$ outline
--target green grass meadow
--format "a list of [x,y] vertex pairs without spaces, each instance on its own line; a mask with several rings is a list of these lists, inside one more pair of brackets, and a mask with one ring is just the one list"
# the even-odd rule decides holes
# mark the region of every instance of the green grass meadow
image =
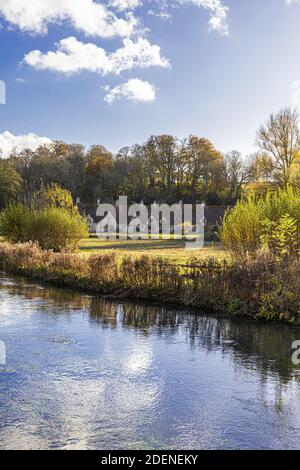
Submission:
[[[220,243],[212,242],[207,242],[202,249],[187,249],[185,241],[181,239],[159,240],[106,240],[95,238],[88,238],[81,240],[78,251],[84,256],[88,256],[92,254],[105,253],[116,251],[119,256],[131,256],[137,258],[146,255],[153,257],[163,258],[172,263],[180,264],[186,262],[192,257],[199,259],[205,259],[213,257],[220,259],[224,259],[226,254]],[[188,247],[194,247],[191,242]]]

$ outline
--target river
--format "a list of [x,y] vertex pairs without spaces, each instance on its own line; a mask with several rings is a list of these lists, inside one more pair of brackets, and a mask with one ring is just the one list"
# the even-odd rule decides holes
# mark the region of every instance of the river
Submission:
[[289,449],[300,448],[300,369],[292,364],[292,342],[300,339],[300,329],[293,326],[257,323],[252,320],[231,319],[205,314],[126,302],[110,301],[66,290],[48,287],[22,279],[2,277],[0,281],[0,339],[6,345],[6,361],[0,367],[0,449]]

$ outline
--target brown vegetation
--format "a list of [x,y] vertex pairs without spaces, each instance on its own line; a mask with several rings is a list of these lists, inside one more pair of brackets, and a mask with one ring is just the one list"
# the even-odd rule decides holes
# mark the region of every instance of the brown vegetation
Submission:
[[208,308],[220,313],[246,315],[256,318],[277,319],[288,321],[297,321],[299,316],[300,298],[298,282],[300,278],[300,262],[296,259],[277,259],[270,254],[261,254],[255,259],[245,259],[240,262],[231,262],[212,259],[202,260],[192,259],[186,264],[169,264],[164,259],[145,256],[138,258],[128,256],[120,258],[115,252],[90,256],[86,259],[77,254],[45,252],[33,244],[18,244],[0,243],[0,269],[12,273],[30,276],[40,280],[104,295],[126,298],[139,299],[191,307],[199,309]]

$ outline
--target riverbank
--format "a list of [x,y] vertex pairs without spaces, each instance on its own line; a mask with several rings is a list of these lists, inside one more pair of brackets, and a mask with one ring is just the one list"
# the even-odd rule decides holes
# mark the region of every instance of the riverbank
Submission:
[[18,244],[0,243],[0,270],[10,273],[18,274],[62,286],[117,298],[124,298],[148,301],[153,301],[159,304],[174,304],[178,306],[210,309],[218,313],[233,315],[245,315],[257,319],[279,320],[293,322],[298,322],[300,305],[299,281],[300,277],[300,262],[295,259],[276,260],[269,255],[262,254],[254,260],[247,259],[242,262],[236,262],[212,258],[199,260],[191,257],[185,264],[173,264],[162,258],[145,256],[134,258],[130,256],[120,256],[115,252],[93,255],[86,257],[75,254],[44,251],[34,244]]

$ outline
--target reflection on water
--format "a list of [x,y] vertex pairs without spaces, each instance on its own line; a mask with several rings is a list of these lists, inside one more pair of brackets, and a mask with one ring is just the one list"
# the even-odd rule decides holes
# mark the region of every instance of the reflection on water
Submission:
[[47,448],[86,449],[149,448],[216,449],[261,448],[300,448],[300,386],[297,371],[291,360],[293,341],[300,339],[300,329],[283,325],[266,324],[237,320],[130,303],[117,303],[68,291],[31,284],[24,280],[1,278],[0,283],[0,340],[5,341],[7,349],[7,365],[0,370],[0,449]]

